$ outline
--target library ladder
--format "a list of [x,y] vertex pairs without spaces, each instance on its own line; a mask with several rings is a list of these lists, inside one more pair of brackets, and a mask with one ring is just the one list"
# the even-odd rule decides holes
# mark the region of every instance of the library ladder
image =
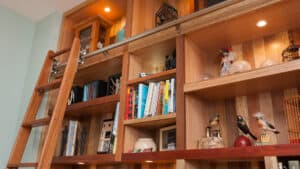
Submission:
[[[40,73],[30,101],[24,118],[20,128],[6,168],[10,168],[33,167],[39,169],[50,169],[52,160],[54,154],[57,141],[62,125],[70,90],[71,90],[77,69],[79,56],[79,49],[80,43],[78,38],[75,38],[72,45],[72,48],[63,50],[57,52],[49,51],[45,59],[42,69]],[[37,161],[32,163],[21,163],[22,159],[31,131],[33,127],[38,127],[41,126],[48,126],[48,127],[42,147],[41,152],[37,158]],[[53,111],[49,117],[39,119],[35,119],[37,114],[40,106],[42,102],[43,97],[47,91],[53,90],[54,89],[58,89],[58,93],[53,109]],[[49,82],[52,66],[57,56],[67,53],[68,52],[70,53],[68,58],[66,67],[63,74],[62,78],[53,80]]]

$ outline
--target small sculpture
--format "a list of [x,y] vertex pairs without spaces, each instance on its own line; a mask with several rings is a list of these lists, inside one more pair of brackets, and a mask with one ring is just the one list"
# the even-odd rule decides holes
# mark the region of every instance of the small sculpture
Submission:
[[273,59],[268,58],[266,59],[260,64],[260,68],[266,67],[274,65],[279,64],[279,62]]
[[157,26],[161,25],[174,20],[178,18],[178,13],[176,9],[172,6],[166,3],[163,3],[163,4],[156,13],[155,15],[156,15],[155,19],[156,25]]
[[220,68],[221,66],[220,72],[220,76],[224,76],[230,74],[230,68],[232,64],[235,59],[235,54],[232,50],[231,48],[224,48],[218,51],[218,56],[222,58]]
[[234,61],[230,67],[229,72],[231,74],[243,72],[251,70],[251,66],[247,61],[243,60],[236,60],[238,61]]
[[259,113],[255,113],[254,116],[256,119],[258,124],[264,132],[270,131],[276,134],[277,134],[281,133],[271,124],[267,121],[266,120],[263,113],[257,112]]
[[174,50],[171,55],[168,55],[164,58],[166,58],[165,61],[165,69],[168,70],[176,68],[176,50]]
[[197,143],[199,144],[201,144],[197,146],[199,147],[204,148],[220,148],[224,147],[224,142],[222,136],[221,138],[220,121],[220,116],[218,115],[216,115],[210,119],[208,127],[206,127],[206,137],[201,139],[202,140]]
[[283,62],[290,61],[297,59],[299,59],[300,57],[300,45],[296,45],[294,42],[293,33],[292,31],[288,31],[288,36],[290,43],[288,47],[282,52],[282,58]]
[[241,115],[237,115],[237,125],[240,130],[246,135],[249,135],[253,140],[257,140],[257,137],[252,133],[247,125],[246,121],[245,121]]
[[256,120],[262,131],[261,135],[260,136],[260,142],[257,142],[258,145],[267,145],[271,143],[271,138],[270,134],[272,133],[279,134],[279,131],[271,124],[266,120],[263,113],[258,112],[253,115],[256,119]]

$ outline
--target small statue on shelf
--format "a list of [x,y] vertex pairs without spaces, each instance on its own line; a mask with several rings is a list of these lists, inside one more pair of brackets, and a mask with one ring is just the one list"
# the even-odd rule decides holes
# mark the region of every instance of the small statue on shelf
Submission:
[[235,148],[236,147],[240,147],[251,146],[252,144],[249,138],[245,136],[250,136],[252,139],[256,141],[257,139],[257,138],[250,130],[246,122],[242,116],[241,115],[237,115],[237,126],[239,129],[244,135],[241,135],[237,137],[234,143]]
[[174,50],[171,55],[168,55],[164,58],[166,58],[165,61],[165,69],[168,70],[176,68],[176,50]]
[[221,63],[220,76],[224,76],[230,74],[230,68],[235,59],[235,54],[232,50],[231,48],[223,48],[218,51],[218,56],[220,56],[222,60],[221,59]]
[[274,126],[275,125],[273,125],[266,120],[263,113],[259,112],[253,115],[256,119],[258,126],[261,128],[262,132],[261,136],[260,137],[260,143],[263,144],[269,144],[270,142],[270,134],[272,133],[276,134],[276,135],[280,133]]
[[202,138],[200,142],[201,146],[201,148],[220,148],[224,147],[224,142],[222,137],[221,136],[220,118],[220,117],[218,114],[214,116],[209,120],[209,124],[207,128],[206,126],[206,138]]
[[282,52],[282,58],[283,62],[291,61],[297,59],[299,59],[300,57],[300,45],[296,45],[294,41],[293,33],[292,31],[288,31],[288,36],[290,43],[288,47]]

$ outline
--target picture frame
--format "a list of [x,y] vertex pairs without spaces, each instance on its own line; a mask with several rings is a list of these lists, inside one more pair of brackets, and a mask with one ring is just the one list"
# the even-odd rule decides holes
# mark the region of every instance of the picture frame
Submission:
[[159,147],[160,151],[166,151],[175,150],[176,148],[176,125],[171,125],[173,126],[163,127],[165,128],[160,128],[159,143]]

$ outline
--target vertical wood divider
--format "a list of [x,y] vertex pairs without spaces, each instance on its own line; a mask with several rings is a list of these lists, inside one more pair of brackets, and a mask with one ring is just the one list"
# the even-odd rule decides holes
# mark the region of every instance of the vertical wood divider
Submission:
[[123,146],[124,140],[125,129],[123,124],[124,120],[125,111],[126,107],[125,102],[126,104],[126,92],[128,76],[129,66],[129,58],[128,47],[124,53],[122,60],[122,71],[120,95],[120,104],[118,126],[117,143],[117,147],[115,157],[116,161],[121,161],[121,158],[123,150],[124,144]]
[[185,149],[186,145],[185,144],[186,140],[186,136],[185,132],[186,128],[185,121],[186,121],[185,112],[185,104],[184,91],[183,89],[185,81],[185,53],[184,44],[185,36],[181,35],[176,38],[176,138],[176,149],[181,150]]

